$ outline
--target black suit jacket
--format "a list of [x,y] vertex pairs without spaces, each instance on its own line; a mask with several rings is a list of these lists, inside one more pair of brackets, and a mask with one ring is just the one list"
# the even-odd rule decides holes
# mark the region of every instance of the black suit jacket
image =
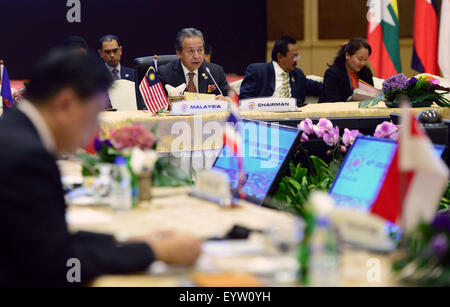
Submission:
[[79,259],[81,266],[81,285],[94,277],[102,274],[135,272],[145,270],[154,259],[154,254],[147,244],[139,243],[118,245],[112,236],[87,232],[69,233],[65,219],[66,209],[59,171],[54,157],[43,146],[36,130],[29,119],[20,110],[14,109],[0,120],[0,236],[2,240],[2,247],[0,253],[0,286],[13,285],[79,286],[79,283],[68,283],[66,276],[68,271],[73,266],[67,266],[67,261],[72,258]]
[[[324,77],[324,88],[323,93],[318,102],[343,102],[347,101],[348,97],[353,95],[353,90],[348,74],[347,70],[344,63],[341,63],[330,66],[326,71]],[[369,84],[373,86],[373,81],[372,74],[369,68],[366,65],[358,74],[358,78]]]
[[[276,86],[275,75],[275,70],[272,62],[267,63],[257,63],[251,64],[247,67],[243,81],[241,85],[239,98],[242,99],[256,97],[269,97],[273,95]],[[304,103],[305,95],[316,96],[320,96],[322,91],[322,83],[308,79],[307,79],[301,69],[297,68],[289,73],[291,92],[291,97],[296,98],[298,107]]]
[[120,74],[121,79],[125,79],[130,81],[135,82],[135,70],[131,68],[127,67],[121,65],[121,69]]
[[[221,90],[224,96],[227,96],[230,88],[226,78],[226,76],[222,67],[213,63],[207,63],[206,60],[198,69],[198,93],[221,95],[218,89],[211,91],[207,90],[215,85],[210,76],[206,70],[207,66]],[[158,75],[165,91],[167,92],[165,85],[168,84],[174,87],[181,85],[182,83],[186,83],[186,79],[181,64],[181,60],[176,60],[160,67],[158,67]]]

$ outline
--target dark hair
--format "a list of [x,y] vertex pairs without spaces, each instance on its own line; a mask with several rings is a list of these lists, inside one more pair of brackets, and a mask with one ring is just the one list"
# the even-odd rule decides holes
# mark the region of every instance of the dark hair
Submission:
[[198,37],[202,40],[204,47],[205,43],[204,38],[202,32],[194,28],[184,28],[177,33],[176,37],[175,50],[181,52],[182,52],[184,40],[185,38]]
[[90,52],[86,54],[66,49],[56,49],[51,51],[37,62],[31,75],[31,79],[23,96],[35,104],[44,104],[63,89],[68,88],[73,89],[80,99],[84,100],[89,98],[100,92],[108,89],[112,83],[112,79],[105,66],[100,63],[93,53]]
[[348,52],[350,56],[354,55],[359,49],[363,48],[367,48],[369,52],[369,56],[370,55],[372,51],[371,47],[365,39],[360,37],[356,37],[351,39],[345,44],[341,47],[337,54],[337,55],[334,60],[333,65],[345,63],[346,59],[346,53]]
[[204,50],[204,54],[207,55],[212,55],[212,47],[209,43],[205,43]]
[[88,45],[86,41],[86,40],[81,37],[77,36],[71,36],[64,40],[63,43],[63,47],[69,49],[78,49],[80,48],[88,50]]
[[119,37],[115,35],[111,34],[109,34],[102,36],[99,40],[99,48],[97,49],[102,49],[103,45],[103,42],[107,41],[108,42],[113,42],[111,41],[116,40],[119,46],[121,45],[120,42]]
[[285,57],[287,53],[289,49],[288,50],[288,45],[291,44],[296,44],[296,40],[294,38],[287,36],[283,36],[278,39],[275,43],[272,52],[272,60],[276,62],[278,53],[281,53]]

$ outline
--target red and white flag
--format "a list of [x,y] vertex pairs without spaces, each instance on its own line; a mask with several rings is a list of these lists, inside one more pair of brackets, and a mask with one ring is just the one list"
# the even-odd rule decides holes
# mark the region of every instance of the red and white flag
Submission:
[[450,0],[443,0],[442,3],[441,8],[439,37],[438,60],[439,66],[441,70],[443,75],[445,79],[450,79],[450,57],[449,53],[450,47]]
[[141,82],[139,86],[140,91],[145,104],[148,110],[153,114],[165,108],[170,103],[166,95],[158,76],[156,68],[156,61],[155,61],[148,69],[146,74]]
[[371,212],[399,225],[404,231],[408,232],[415,228],[420,222],[429,222],[435,215],[442,195],[447,185],[449,173],[447,166],[435,153],[433,146],[420,124],[407,107],[403,110],[399,144],[378,197],[371,209]]

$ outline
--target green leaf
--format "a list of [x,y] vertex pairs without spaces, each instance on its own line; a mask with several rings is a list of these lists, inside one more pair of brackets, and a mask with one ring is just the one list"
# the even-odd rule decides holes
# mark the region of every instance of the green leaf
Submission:
[[364,100],[359,102],[358,107],[361,108],[368,108],[368,107],[377,105],[378,103],[384,99],[384,95],[380,95],[378,96],[370,99]]
[[181,169],[169,163],[169,159],[166,157],[162,158],[159,158],[156,163],[154,168],[153,175],[153,185],[159,187],[167,187],[188,186],[193,184],[193,183],[189,175]]

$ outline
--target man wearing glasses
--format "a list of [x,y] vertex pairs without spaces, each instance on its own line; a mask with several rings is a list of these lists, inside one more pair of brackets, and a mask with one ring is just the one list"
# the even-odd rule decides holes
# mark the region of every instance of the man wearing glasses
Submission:
[[134,69],[127,67],[123,66],[120,64],[122,53],[122,47],[119,38],[115,35],[108,34],[99,39],[99,47],[98,52],[100,56],[105,62],[105,64],[113,79],[113,80],[117,80],[124,79],[134,82],[135,80],[135,74]]
[[268,63],[256,63],[248,65],[240,90],[240,99],[256,97],[277,97],[296,98],[298,107],[303,104],[306,96],[320,96],[322,91],[323,86],[321,82],[314,81],[306,78],[301,69],[297,68],[297,63],[300,59],[298,47],[295,39],[284,35],[275,42],[272,52],[272,62]]
[[216,99],[225,100],[230,88],[223,69],[221,66],[211,63],[207,63],[205,60],[204,48],[205,44],[202,32],[194,28],[185,28],[178,32],[176,36],[176,42],[175,47],[177,55],[179,59],[158,68],[158,74],[164,88],[166,91],[166,84],[176,87],[184,83],[186,84],[185,92],[189,92],[207,94],[212,94],[216,95]]

